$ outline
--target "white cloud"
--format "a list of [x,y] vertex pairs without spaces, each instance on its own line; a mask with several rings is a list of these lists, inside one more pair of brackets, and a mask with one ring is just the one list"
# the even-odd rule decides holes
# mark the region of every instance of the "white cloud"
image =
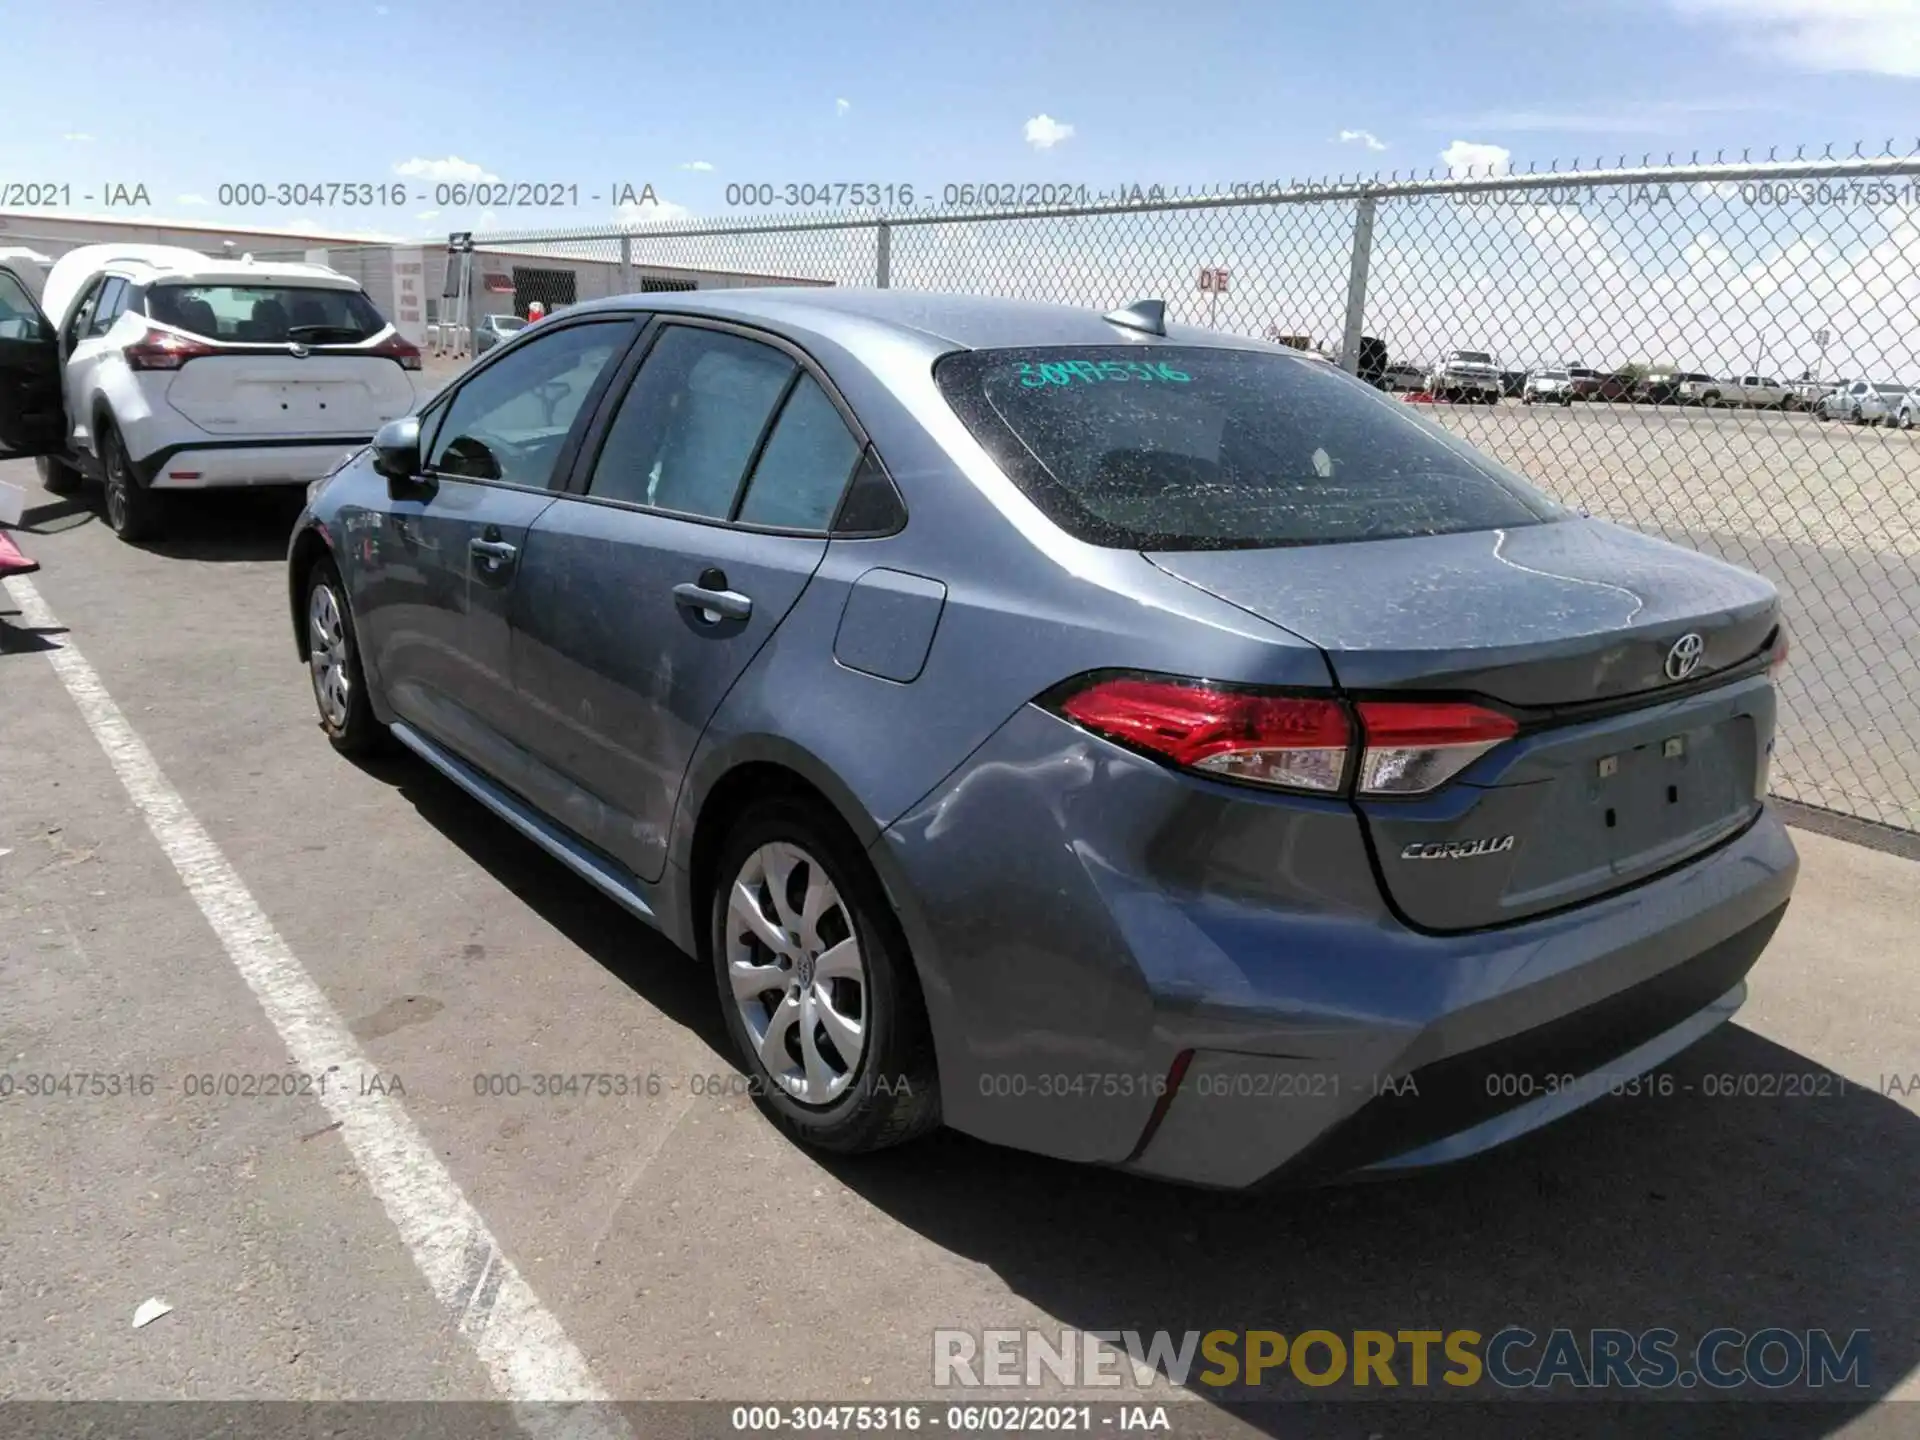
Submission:
[[495,182],[500,178],[478,164],[451,155],[440,159],[415,157],[393,165],[394,174],[436,182]]
[[423,221],[437,218],[442,212],[436,209],[421,212],[417,212],[415,218]]
[[95,138],[92,134],[84,132],[66,132],[62,137],[64,141],[79,143],[92,143]]
[[385,5],[376,5],[373,7],[376,15],[384,17],[391,14],[391,8]]
[[184,193],[176,196],[176,204],[187,206],[204,206],[209,203],[204,196],[197,193]]
[[682,163],[679,169],[698,172],[712,172],[715,168],[712,163],[702,160],[696,160]]
[[1075,135],[1075,127],[1071,124],[1056,121],[1044,112],[1026,120],[1024,127],[1024,137],[1029,144],[1040,150],[1050,149]]
[[1920,0],[1670,0],[1682,15],[1727,24],[1735,37],[1754,37],[1761,50],[1797,68],[1819,71],[1851,71],[1920,78]]
[[1449,172],[1461,177],[1483,177],[1505,173],[1510,165],[1512,151],[1497,145],[1456,139],[1438,156]]
[[1337,136],[1340,143],[1360,143],[1369,151],[1384,151],[1388,146],[1371,132],[1364,129],[1342,129]]
[[835,99],[835,107],[836,115],[843,116],[849,113],[852,107],[851,102],[843,97]]

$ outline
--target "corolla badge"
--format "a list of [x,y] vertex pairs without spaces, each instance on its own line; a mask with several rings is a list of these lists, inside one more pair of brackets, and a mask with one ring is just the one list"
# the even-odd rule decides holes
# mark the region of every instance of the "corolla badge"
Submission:
[[1699,664],[1704,651],[1704,641],[1701,635],[1695,632],[1690,632],[1678,638],[1669,650],[1664,663],[1664,672],[1668,679],[1674,681],[1684,680],[1693,673]]
[[1508,851],[1514,848],[1516,836],[1509,834],[1502,836],[1440,842],[1416,842],[1406,846],[1399,857],[1404,860],[1452,860],[1472,858]]

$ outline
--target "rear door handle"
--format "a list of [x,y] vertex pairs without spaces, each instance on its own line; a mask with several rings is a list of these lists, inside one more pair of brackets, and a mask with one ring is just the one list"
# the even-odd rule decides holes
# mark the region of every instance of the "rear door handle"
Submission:
[[710,623],[716,623],[722,619],[741,621],[747,620],[753,611],[750,597],[733,590],[708,588],[697,584],[683,583],[673,587],[673,595],[676,603],[682,607],[700,613],[700,617]]
[[475,538],[469,541],[469,554],[480,562],[483,569],[490,574],[497,573],[511,566],[517,555],[517,548],[511,543],[491,539]]

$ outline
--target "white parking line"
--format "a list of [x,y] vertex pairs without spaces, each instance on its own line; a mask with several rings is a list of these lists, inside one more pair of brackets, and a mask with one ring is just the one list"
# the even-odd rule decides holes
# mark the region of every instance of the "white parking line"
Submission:
[[[498,1246],[486,1225],[399,1103],[385,1094],[358,1094],[360,1076],[378,1073],[327,998],[299,962],[224,856],[167,778],[69,636],[47,656],[150,829],[302,1072],[338,1074],[319,1097],[439,1303],[481,1360],[497,1392],[516,1406],[516,1420],[531,1435],[584,1440],[630,1440],[630,1432],[611,1407],[565,1408],[572,1402],[605,1402],[608,1398],[583,1356]],[[59,624],[29,579],[15,576],[3,582],[29,626],[51,633]]]

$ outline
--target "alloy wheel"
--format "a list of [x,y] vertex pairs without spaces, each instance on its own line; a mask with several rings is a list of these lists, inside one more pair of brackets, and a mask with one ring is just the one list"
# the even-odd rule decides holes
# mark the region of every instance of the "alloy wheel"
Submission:
[[731,883],[725,921],[726,971],[735,1004],[751,1044],[770,1077],[798,1102],[818,1106],[834,1102],[854,1080],[868,1041],[868,975],[850,910],[824,866],[800,845],[774,840],[751,852]]
[[109,435],[106,444],[105,467],[106,471],[105,500],[110,527],[117,532],[123,531],[127,524],[129,502],[126,488],[129,482],[124,454],[117,442]]
[[338,600],[330,586],[322,584],[314,587],[309,600],[309,650],[314,694],[323,719],[335,731],[343,729],[348,722],[351,702],[351,683],[344,622]]

